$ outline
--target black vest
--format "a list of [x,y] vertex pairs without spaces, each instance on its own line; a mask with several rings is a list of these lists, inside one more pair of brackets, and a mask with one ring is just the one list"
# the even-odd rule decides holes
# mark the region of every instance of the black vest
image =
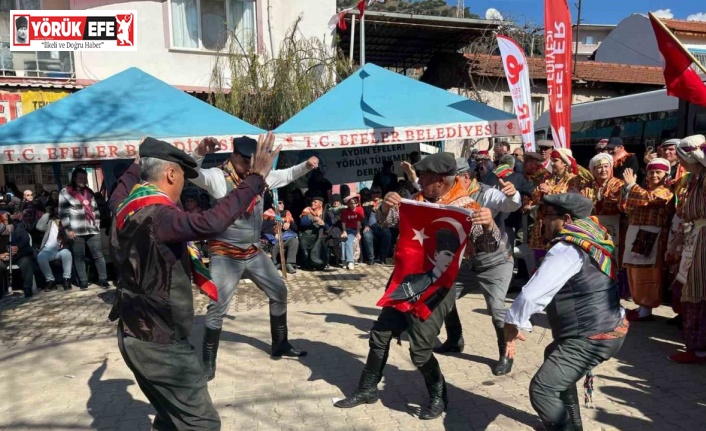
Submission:
[[190,335],[194,318],[194,309],[190,273],[190,260],[186,244],[166,244],[155,238],[153,224],[160,222],[155,217],[162,211],[177,210],[164,206],[155,205],[140,210],[134,214],[118,233],[114,222],[111,234],[111,249],[116,267],[120,274],[120,279],[116,301],[110,316],[111,320],[121,319],[125,333],[140,340],[163,344],[168,344],[184,339]]
[[618,283],[601,271],[585,251],[580,250],[583,260],[583,264],[581,270],[571,278],[559,291],[547,307],[546,311],[554,340],[559,340],[569,338],[584,338],[594,335],[609,332],[615,329],[621,322]]

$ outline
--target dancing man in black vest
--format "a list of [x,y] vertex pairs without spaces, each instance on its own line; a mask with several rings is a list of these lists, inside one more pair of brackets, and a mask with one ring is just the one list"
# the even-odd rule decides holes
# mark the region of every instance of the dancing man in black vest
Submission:
[[596,217],[590,217],[593,202],[577,193],[546,195],[542,202],[548,206],[544,221],[546,238],[553,244],[540,266],[506,314],[504,330],[507,343],[507,357],[514,358],[517,339],[526,340],[519,330],[532,331],[530,316],[545,309],[554,340],[545,350],[545,361],[530,383],[530,400],[546,430],[582,430],[576,383],[590,370],[614,356],[621,347],[628,330],[628,323],[619,302],[613,241],[605,228],[598,223]]

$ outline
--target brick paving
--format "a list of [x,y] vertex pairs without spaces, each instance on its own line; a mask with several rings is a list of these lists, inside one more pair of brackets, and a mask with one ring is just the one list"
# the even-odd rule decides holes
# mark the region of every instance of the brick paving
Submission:
[[[224,326],[216,378],[208,387],[221,416],[224,430],[297,430],[301,429],[354,430],[524,430],[539,425],[526,395],[529,382],[542,360],[542,350],[551,341],[545,319],[540,318],[537,329],[520,347],[513,374],[497,378],[489,371],[497,355],[493,330],[480,293],[471,294],[458,302],[465,330],[466,350],[460,355],[438,357],[449,385],[450,408],[440,420],[419,422],[413,415],[426,396],[422,378],[409,359],[405,338],[400,346],[394,344],[380,391],[381,402],[349,410],[334,409],[331,401],[353,391],[367,353],[367,333],[379,310],[375,305],[391,272],[389,266],[360,267],[350,271],[303,273],[290,276],[290,339],[311,354],[302,360],[269,360],[269,329],[266,297],[251,283],[242,283]],[[115,341],[115,325],[106,320],[115,291],[93,287],[87,291],[43,293],[29,300],[13,296],[0,301],[0,430],[149,430],[154,413],[122,360]],[[677,366],[664,358],[680,345],[678,331],[664,322],[673,315],[667,307],[659,308],[657,321],[634,324],[619,356],[596,369],[595,409],[583,409],[585,430],[706,430],[706,366]],[[197,318],[192,343],[200,345],[206,300],[196,294]]]

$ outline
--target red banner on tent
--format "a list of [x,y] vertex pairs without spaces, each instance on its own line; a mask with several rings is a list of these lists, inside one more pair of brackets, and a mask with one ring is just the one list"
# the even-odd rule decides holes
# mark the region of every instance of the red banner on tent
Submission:
[[409,312],[423,320],[429,317],[435,308],[447,294],[454,294],[453,288],[472,225],[471,218],[471,211],[462,208],[407,200],[403,200],[400,209],[399,237],[395,259],[395,267],[385,293],[376,305],[393,307],[404,312]]
[[545,52],[547,83],[550,106],[550,121],[555,148],[570,148],[571,119],[571,105],[572,101],[571,86],[572,60],[572,31],[570,11],[566,0],[545,0]]

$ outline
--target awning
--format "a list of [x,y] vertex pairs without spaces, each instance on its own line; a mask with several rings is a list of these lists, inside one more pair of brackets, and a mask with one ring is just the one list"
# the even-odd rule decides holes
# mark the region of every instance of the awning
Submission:
[[301,150],[357,147],[435,141],[451,139],[478,139],[491,137],[519,135],[520,131],[515,115],[485,105],[372,64],[366,65],[284,123],[275,130],[278,140],[284,144],[283,150]]
[[222,151],[231,151],[232,137],[244,135],[255,137],[264,131],[208,104],[136,68],[131,68],[10,122],[0,127],[0,163],[34,163],[101,160],[134,158],[140,141],[144,137],[149,136],[169,142],[189,153],[203,137],[212,136],[221,141]]

